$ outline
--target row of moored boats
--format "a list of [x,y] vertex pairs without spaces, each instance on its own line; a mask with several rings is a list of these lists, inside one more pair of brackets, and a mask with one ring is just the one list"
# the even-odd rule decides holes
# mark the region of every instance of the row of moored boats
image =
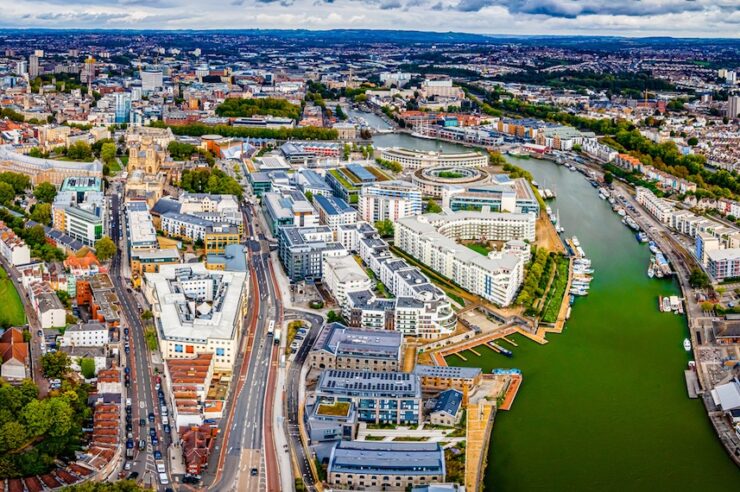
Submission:
[[594,271],[591,265],[591,260],[585,256],[585,253],[577,237],[573,236],[569,242],[574,251],[573,270],[573,274],[570,291],[570,296],[584,296],[588,294]]

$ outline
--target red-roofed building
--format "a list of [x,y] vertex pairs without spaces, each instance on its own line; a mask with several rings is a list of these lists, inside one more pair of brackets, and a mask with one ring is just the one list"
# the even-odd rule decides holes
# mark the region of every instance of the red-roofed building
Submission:
[[187,473],[200,475],[207,465],[209,457],[215,445],[215,438],[218,432],[218,428],[213,428],[209,425],[203,425],[181,429],[181,445]]
[[23,332],[17,328],[9,328],[0,337],[0,376],[9,381],[19,381],[28,377],[29,373],[29,348],[23,337]]

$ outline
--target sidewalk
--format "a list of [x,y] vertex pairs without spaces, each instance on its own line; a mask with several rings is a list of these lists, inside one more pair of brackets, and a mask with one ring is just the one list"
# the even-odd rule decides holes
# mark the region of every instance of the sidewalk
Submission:
[[[288,443],[286,434],[284,410],[286,402],[285,401],[286,390],[285,385],[285,373],[287,369],[284,367],[279,367],[276,388],[276,397],[273,402],[273,428],[276,431],[273,433],[278,461],[280,476],[281,490],[293,490],[294,486],[294,476],[290,453],[288,451]],[[281,343],[280,349],[284,350]]]

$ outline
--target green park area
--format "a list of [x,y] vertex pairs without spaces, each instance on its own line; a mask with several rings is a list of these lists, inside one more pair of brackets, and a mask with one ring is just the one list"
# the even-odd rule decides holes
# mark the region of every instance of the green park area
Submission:
[[0,304],[2,308],[0,311],[0,325],[5,326],[21,326],[26,324],[26,318],[24,308],[19,295],[15,288],[6,271],[0,266]]

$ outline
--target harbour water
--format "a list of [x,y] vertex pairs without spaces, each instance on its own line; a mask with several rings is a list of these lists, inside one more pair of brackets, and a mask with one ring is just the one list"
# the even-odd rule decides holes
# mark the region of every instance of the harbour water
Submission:
[[577,299],[563,335],[549,335],[550,342],[543,347],[520,339],[511,359],[483,349],[481,357],[466,353],[467,362],[452,356],[447,363],[481,367],[486,371],[498,367],[515,367],[523,370],[524,382],[511,411],[497,413],[485,482],[487,490],[510,491],[555,490],[674,490],[723,490],[740,486],[740,472],[728,457],[713,430],[700,401],[688,399],[683,374],[690,357],[681,345],[688,332],[684,317],[657,311],[657,296],[681,293],[673,280],[649,279],[645,272],[651,255],[646,245],[641,244],[581,174],[542,160],[510,160],[531,172],[536,180],[555,190],[558,198],[549,205],[558,211],[567,235],[577,235],[596,272],[588,297]]
[[[524,382],[511,411],[497,413],[485,480],[486,490],[509,491],[641,491],[728,490],[740,487],[740,471],[728,457],[713,430],[700,400],[688,399],[683,374],[690,357],[681,345],[688,332],[684,317],[657,311],[657,296],[681,294],[677,284],[671,280],[649,279],[646,272],[650,257],[647,245],[640,243],[582,175],[544,160],[506,158],[531,172],[536,180],[556,192],[558,198],[549,204],[558,213],[568,236],[577,235],[596,271],[588,297],[577,299],[563,335],[551,335],[545,347],[514,336],[517,348],[501,342],[515,354],[511,360],[482,347],[476,349],[482,356],[465,353],[466,361],[454,356],[448,359],[449,365],[474,366],[486,370],[515,367],[523,370]],[[428,150],[459,151],[466,147],[396,134],[376,136],[375,143],[380,146],[398,146]]]

